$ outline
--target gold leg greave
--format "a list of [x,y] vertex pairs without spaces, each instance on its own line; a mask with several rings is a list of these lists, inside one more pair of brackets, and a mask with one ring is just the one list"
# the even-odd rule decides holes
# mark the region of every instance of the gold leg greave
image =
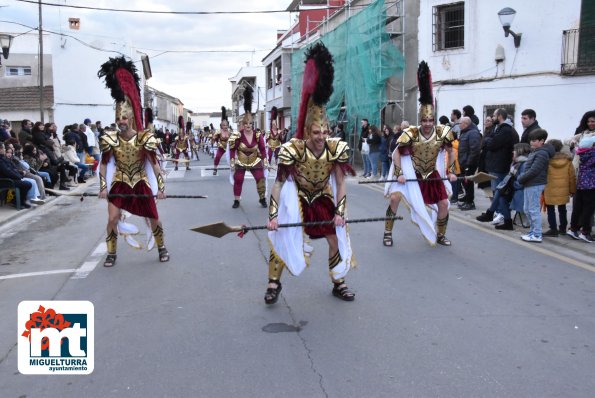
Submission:
[[269,265],[269,272],[268,274],[269,280],[278,281],[279,281],[284,267],[281,262],[279,258],[275,255],[273,251],[270,252]]
[[158,248],[162,248],[165,247],[164,242],[164,233],[163,229],[161,225],[157,225],[153,231],[152,232],[155,239],[155,243],[156,243]]
[[117,242],[118,236],[116,232],[117,231],[111,230],[108,234],[106,238],[107,252],[109,254],[116,254],[117,248]]
[[449,217],[448,214],[445,218],[437,220],[437,232],[439,236],[445,236],[448,222]]
[[[392,232],[394,224],[394,220],[388,220],[386,221],[385,222],[385,231],[388,232]],[[393,212],[389,204],[386,211],[386,217],[393,217],[397,214]]]
[[265,178],[263,178],[258,181],[257,182],[257,190],[259,197],[259,199],[261,199],[265,198],[266,188],[266,183]]

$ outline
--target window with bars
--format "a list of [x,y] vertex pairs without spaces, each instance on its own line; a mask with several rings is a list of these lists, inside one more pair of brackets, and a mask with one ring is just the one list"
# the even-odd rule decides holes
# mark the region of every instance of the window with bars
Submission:
[[21,67],[11,66],[5,68],[5,76],[30,76],[31,74],[31,67]]
[[445,5],[437,6],[433,8],[434,21],[433,26],[433,47],[434,51],[440,51],[464,47],[464,2],[460,2]]

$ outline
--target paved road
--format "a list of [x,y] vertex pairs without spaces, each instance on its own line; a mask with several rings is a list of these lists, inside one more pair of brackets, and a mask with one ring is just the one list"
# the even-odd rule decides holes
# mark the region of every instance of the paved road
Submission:
[[[595,268],[592,257],[559,246],[527,244],[517,239],[521,232],[496,233],[475,222],[468,215],[453,211],[448,235],[454,246],[430,248],[409,220],[397,223],[394,248],[383,248],[381,224],[352,226],[350,235],[360,267],[349,274],[348,281],[357,294],[356,302],[346,303],[333,297],[326,269],[326,246],[316,241],[312,264],[299,278],[285,276],[282,297],[275,306],[264,306],[268,250],[265,232],[214,239],[188,231],[192,227],[222,220],[230,224],[263,224],[267,211],[259,207],[253,180],[246,180],[241,209],[233,210],[227,171],[215,177],[199,169],[210,165],[207,159],[192,164],[193,170],[170,173],[168,188],[169,193],[210,195],[208,200],[166,200],[159,204],[172,261],[163,265],[157,262],[157,252],[135,251],[120,241],[118,264],[111,270],[98,265],[104,250],[105,203],[94,199],[61,198],[0,228],[0,309],[4,319],[0,326],[0,384],[2,397],[171,397],[186,396],[209,397],[505,397],[591,397],[595,388]],[[16,310],[20,300],[90,300],[95,305],[95,371],[89,376],[23,376],[17,371]],[[386,203],[376,187],[358,185],[351,179],[348,188],[349,217],[383,216]],[[408,216],[404,207],[398,213]]]

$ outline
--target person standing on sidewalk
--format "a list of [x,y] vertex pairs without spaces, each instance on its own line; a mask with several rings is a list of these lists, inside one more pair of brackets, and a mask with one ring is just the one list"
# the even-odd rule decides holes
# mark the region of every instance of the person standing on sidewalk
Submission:
[[[458,159],[461,170],[461,176],[464,177],[474,175],[477,169],[480,154],[481,142],[481,135],[477,127],[472,121],[470,117],[464,116],[460,122],[461,132],[459,138]],[[463,204],[459,206],[459,209],[465,211],[475,209],[474,198],[474,182],[463,179],[461,183],[466,194],[462,200]]]

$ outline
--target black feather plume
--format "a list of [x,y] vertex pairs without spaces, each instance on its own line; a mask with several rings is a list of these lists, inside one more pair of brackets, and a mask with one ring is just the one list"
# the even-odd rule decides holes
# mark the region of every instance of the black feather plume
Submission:
[[419,102],[423,105],[424,104],[433,105],[433,101],[432,82],[431,73],[428,65],[425,61],[421,61],[419,65],[417,74],[418,86],[420,94]]
[[136,88],[140,94],[140,79],[138,75],[136,67],[132,61],[128,61],[124,56],[116,58],[109,58],[108,61],[101,65],[100,69],[97,74],[99,78],[105,78],[106,87],[111,90],[111,96],[118,102],[125,101],[125,94],[122,90],[118,81],[115,73],[117,69],[122,68],[127,69],[134,77]]
[[153,112],[151,108],[146,108],[145,111],[145,124],[147,125],[151,123],[153,123],[154,119]]
[[225,120],[226,121],[228,120],[227,113],[227,111],[224,105],[223,107],[222,105],[221,110],[222,111],[221,120],[223,121]]
[[313,102],[320,106],[326,104],[333,92],[333,83],[334,75],[333,58],[325,45],[320,42],[306,50],[306,62],[311,59],[315,62],[318,73],[318,79],[312,97]]
[[245,88],[243,95],[244,97],[244,109],[246,113],[252,113],[253,93],[253,88],[249,85],[248,84]]

